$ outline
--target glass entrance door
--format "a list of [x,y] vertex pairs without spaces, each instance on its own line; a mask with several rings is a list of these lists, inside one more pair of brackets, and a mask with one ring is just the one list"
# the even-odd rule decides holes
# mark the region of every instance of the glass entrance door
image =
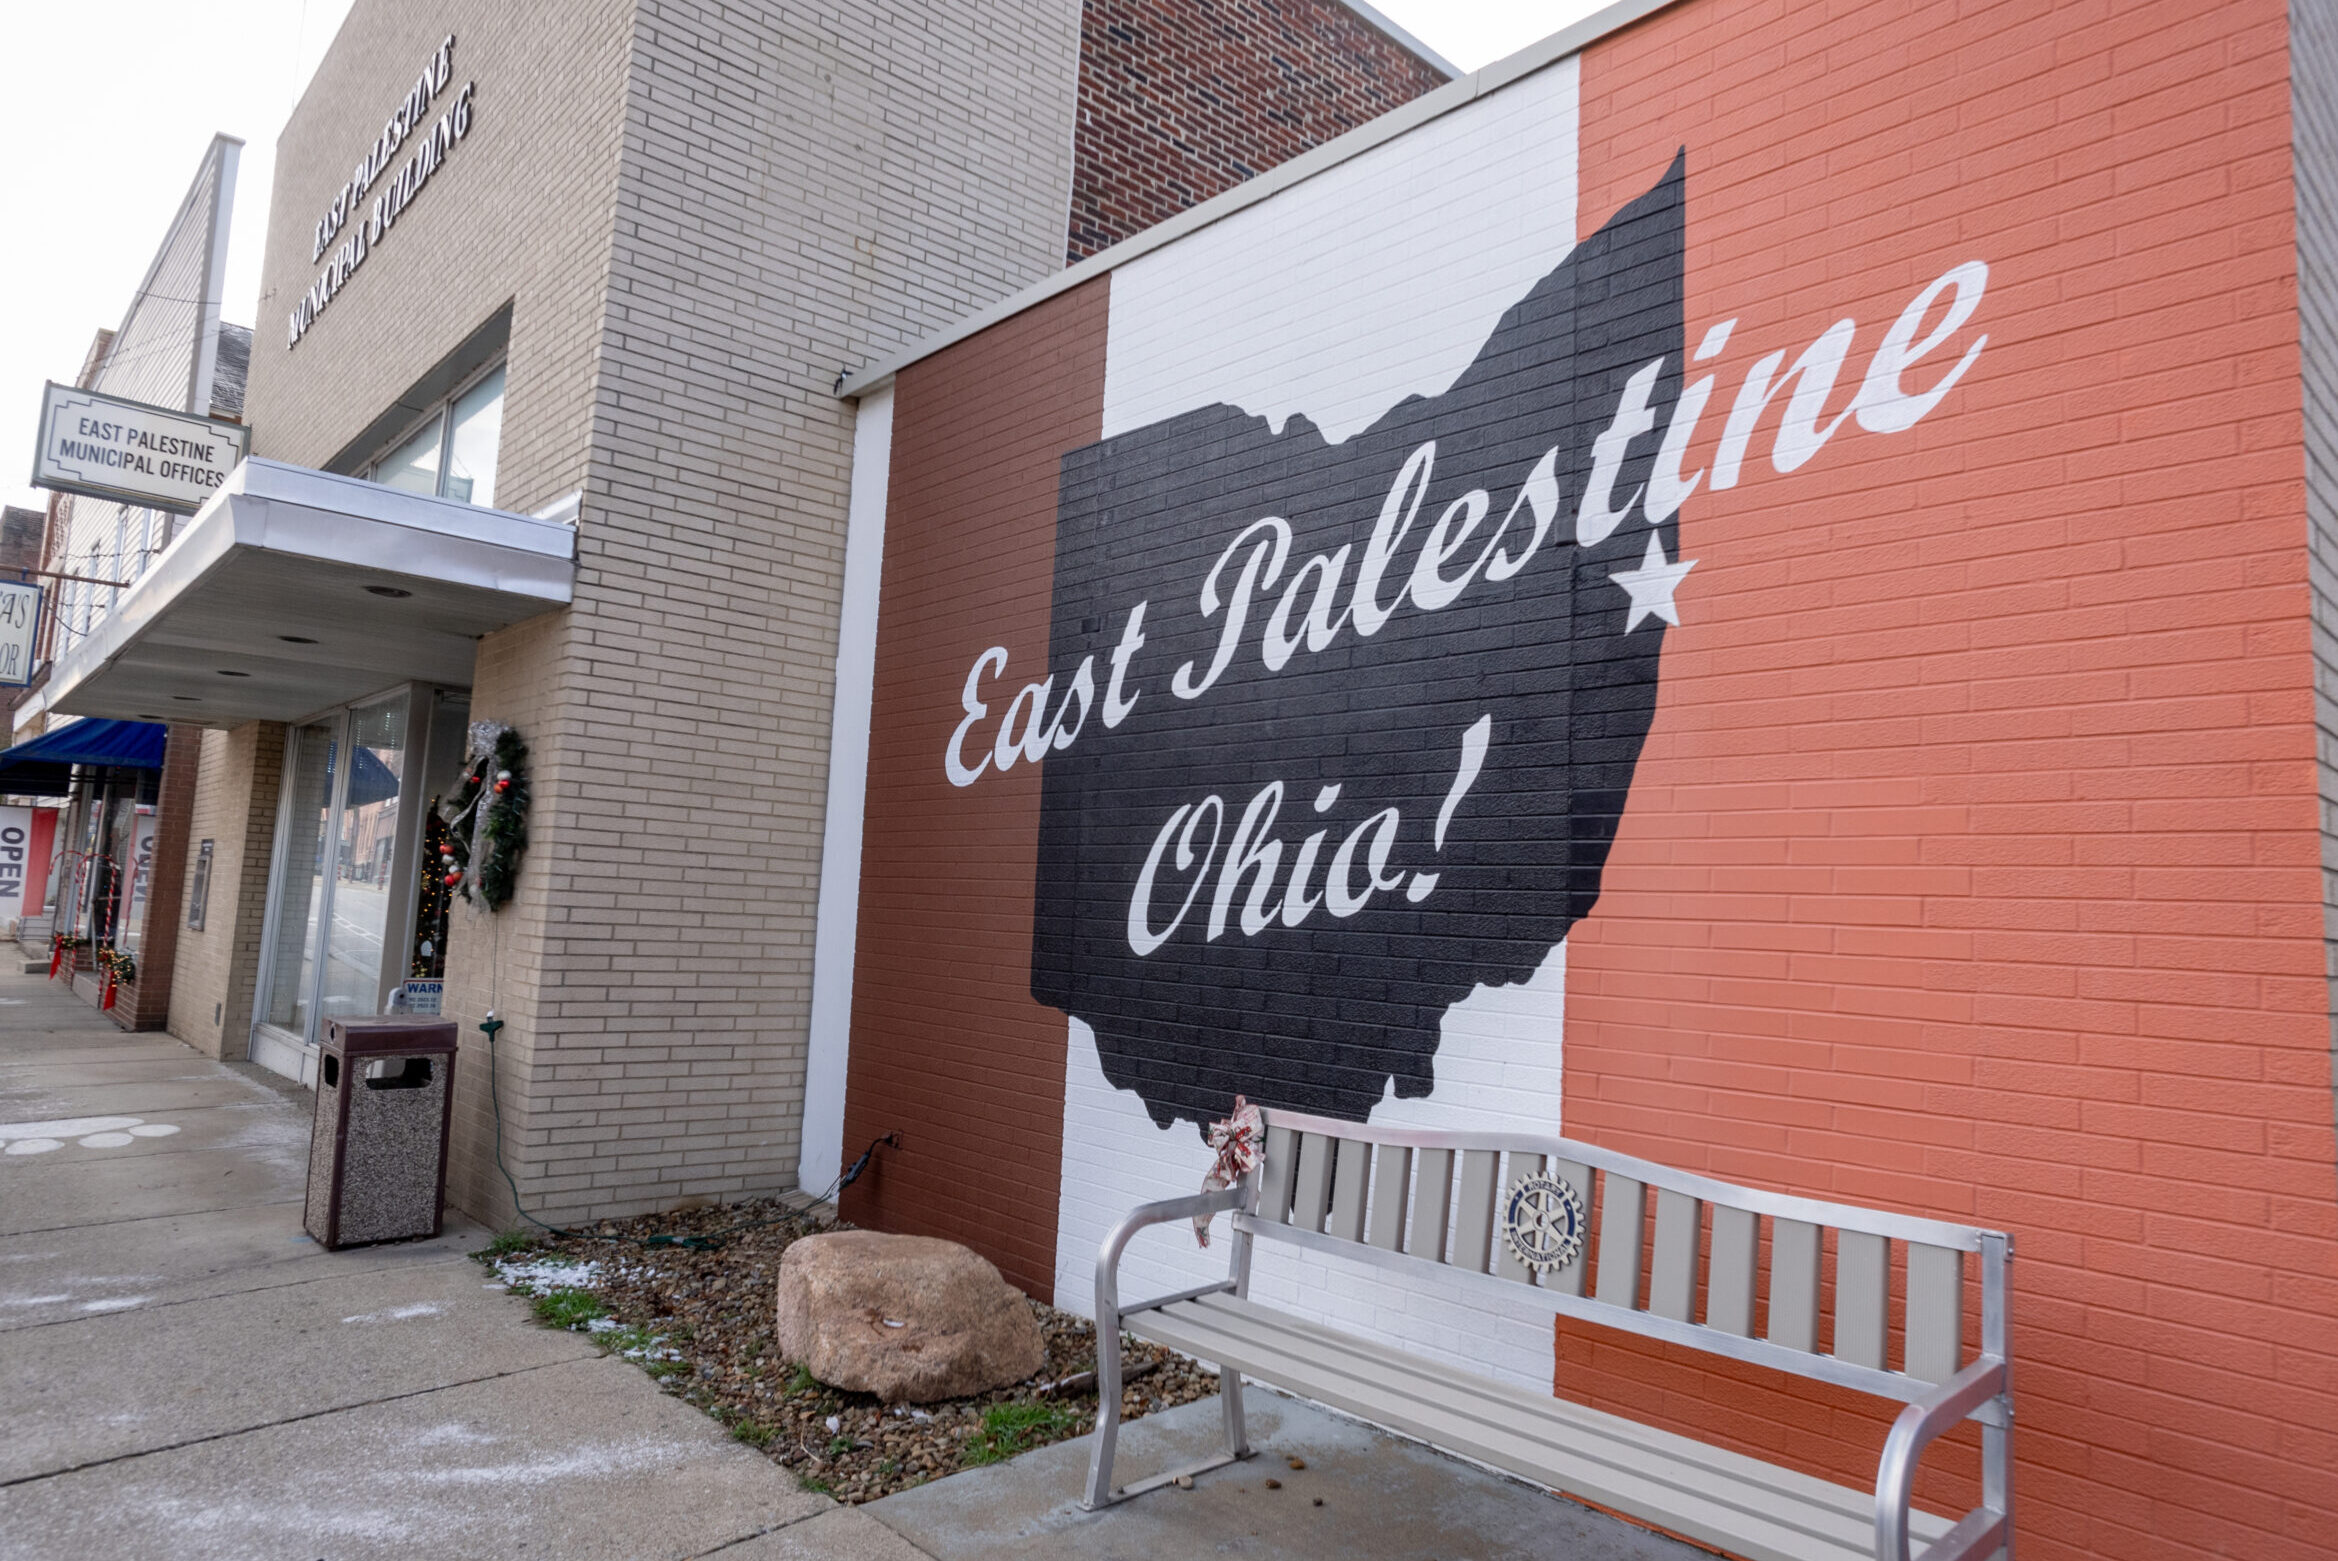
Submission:
[[313,1084],[318,1034],[325,1019],[382,1012],[392,985],[406,977],[420,837],[422,755],[411,751],[410,731],[431,729],[432,690],[406,687],[291,729],[288,745],[251,1051],[252,1061]]

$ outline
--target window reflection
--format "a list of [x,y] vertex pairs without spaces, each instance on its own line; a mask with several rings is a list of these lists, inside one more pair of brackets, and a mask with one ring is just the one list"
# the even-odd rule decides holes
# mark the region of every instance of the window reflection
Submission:
[[451,410],[449,448],[444,496],[485,507],[493,505],[505,376],[500,366],[455,401]]
[[438,492],[439,472],[440,420],[435,419],[380,463],[375,472],[375,480],[392,487],[433,496]]
[[490,507],[494,502],[506,373],[500,364],[450,401],[442,403],[431,418],[388,455],[376,462],[368,474],[373,480],[406,491]]
[[378,1009],[398,817],[398,798],[405,757],[407,701],[403,696],[353,711],[350,716],[350,769],[335,852],[329,926],[324,937],[324,975],[320,1010],[323,1018],[374,1013]]

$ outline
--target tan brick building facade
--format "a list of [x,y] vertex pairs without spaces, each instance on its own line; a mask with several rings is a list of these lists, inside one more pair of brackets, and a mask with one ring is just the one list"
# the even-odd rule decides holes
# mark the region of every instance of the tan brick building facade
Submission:
[[[845,370],[889,354],[1059,268],[1066,252],[1083,56],[1078,0],[722,7],[685,0],[575,6],[359,0],[280,138],[247,403],[257,459],[366,477],[465,388],[500,373],[501,427],[488,467],[494,509],[574,525],[569,600],[478,636],[468,672],[399,670],[417,724],[428,709],[508,724],[529,745],[530,839],[513,899],[494,915],[457,901],[445,940],[444,1011],[463,1031],[450,1199],[497,1223],[517,1216],[493,1156],[499,1100],[503,1159],[530,1214],[562,1221],[785,1191],[796,1181],[854,409],[833,393]],[[385,992],[411,928],[410,904],[352,840],[312,842],[314,799],[297,786],[299,705],[238,721],[234,696],[257,683],[177,695],[207,727],[186,799],[168,1026],[208,1052],[242,1057],[307,938],[347,936],[346,915],[277,915],[286,880],[317,863],[349,905],[374,904]],[[245,633],[300,646],[318,673],[348,653],[310,624],[257,620],[315,605],[265,597]],[[1261,168],[1311,143],[1258,117],[1251,126]],[[429,800],[420,724],[406,737],[405,811]],[[501,1017],[491,1098],[482,1018]],[[1380,35],[1335,5],[1344,44]],[[1436,82],[1402,49],[1412,92]],[[352,745],[351,807],[369,759]]]

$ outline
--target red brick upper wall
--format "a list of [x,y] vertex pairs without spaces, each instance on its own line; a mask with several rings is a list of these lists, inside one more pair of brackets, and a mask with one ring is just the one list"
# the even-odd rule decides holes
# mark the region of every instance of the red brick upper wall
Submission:
[[1448,78],[1337,0],[1084,0],[1074,178],[1066,261],[1081,260],[1445,83]]

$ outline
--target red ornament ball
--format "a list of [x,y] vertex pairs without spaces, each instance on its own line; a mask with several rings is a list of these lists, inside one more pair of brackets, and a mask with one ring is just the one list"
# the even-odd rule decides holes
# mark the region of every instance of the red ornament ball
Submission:
[[451,887],[459,884],[461,877],[460,872],[450,872],[445,875],[444,883]]

